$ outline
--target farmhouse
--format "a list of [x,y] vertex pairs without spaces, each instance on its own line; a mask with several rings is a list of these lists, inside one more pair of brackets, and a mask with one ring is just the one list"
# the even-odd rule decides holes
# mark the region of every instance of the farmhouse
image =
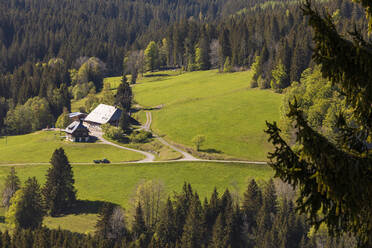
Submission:
[[87,127],[82,124],[84,123],[80,120],[81,121],[75,121],[72,123],[64,130],[66,134],[66,139],[75,142],[88,142],[90,138],[89,133],[89,131]]
[[99,129],[101,125],[109,123],[109,124],[117,126],[122,112],[121,110],[112,106],[104,104],[99,104],[84,120],[84,124],[90,128],[95,129]]

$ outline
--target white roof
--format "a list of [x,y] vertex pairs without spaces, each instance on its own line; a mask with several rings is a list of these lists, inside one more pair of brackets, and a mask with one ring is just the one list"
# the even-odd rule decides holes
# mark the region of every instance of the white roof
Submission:
[[119,119],[121,114],[121,110],[109,105],[103,104],[99,104],[84,120],[84,121],[93,122],[100,124],[105,124],[109,122],[110,120],[114,120]]

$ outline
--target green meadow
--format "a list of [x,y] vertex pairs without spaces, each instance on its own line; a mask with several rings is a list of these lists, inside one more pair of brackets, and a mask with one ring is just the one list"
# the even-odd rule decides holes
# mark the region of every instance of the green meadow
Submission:
[[74,143],[66,140],[62,137],[63,133],[51,131],[40,131],[31,134],[5,137],[0,138],[0,164],[19,163],[34,163],[49,162],[54,150],[60,147],[63,147],[68,157],[70,162],[86,162],[90,163],[95,159],[101,159],[106,158],[112,162],[122,162],[140,160],[144,158],[144,156],[138,153],[124,150],[112,146],[96,143]]
[[[210,195],[213,191],[215,186],[221,194],[228,187],[232,192],[237,191],[242,195],[250,179],[254,178],[257,180],[267,180],[273,176],[273,172],[271,168],[265,165],[258,165],[223,163],[191,162],[173,162],[171,163],[133,164],[121,165],[112,164],[106,165],[72,165],[73,169],[75,181],[75,186],[78,192],[78,199],[87,201],[94,205],[96,201],[108,201],[121,205],[127,210],[131,208],[130,200],[133,196],[137,185],[147,180],[158,180],[164,184],[164,189],[168,195],[181,190],[184,182],[190,182],[202,199]],[[93,232],[96,219],[96,213],[88,212],[85,213],[73,214],[58,218],[53,218],[47,217],[44,222],[47,226],[56,228],[60,227],[66,229],[79,232]],[[28,177],[35,176],[42,185],[45,181],[45,176],[48,165],[32,165],[28,166],[17,166],[16,170],[23,183]],[[0,167],[0,181],[3,182],[6,176],[10,171],[10,167]],[[3,213],[4,215],[4,210],[0,208],[0,220]],[[5,224],[0,224],[0,228],[5,228]],[[0,183],[0,189],[4,186]],[[88,205],[85,209],[89,209]]]
[[250,71],[231,73],[219,73],[215,70],[201,71],[181,74],[172,72],[168,75],[164,72],[155,73],[141,78],[138,84],[133,87],[136,102],[145,107],[163,106],[160,110],[152,110],[153,119],[152,128],[158,135],[164,135],[166,139],[192,148],[192,138],[200,134],[206,136],[206,141],[202,148],[205,152],[223,155],[248,160],[265,161],[268,153],[272,148],[267,141],[267,137],[264,132],[266,120],[275,121],[279,119],[279,107],[282,96],[269,90],[251,89],[249,85],[252,76]]

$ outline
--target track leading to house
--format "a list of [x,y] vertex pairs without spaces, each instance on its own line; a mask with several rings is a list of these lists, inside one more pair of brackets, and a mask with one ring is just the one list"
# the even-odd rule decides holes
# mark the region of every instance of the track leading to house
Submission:
[[126,147],[124,146],[118,145],[103,138],[102,132],[91,130],[91,134],[96,137],[104,144],[110,145],[118,148],[126,150],[143,154],[145,157],[145,159],[137,161],[135,161],[133,162],[140,163],[153,162],[155,159],[155,155],[151,153],[135,149]]

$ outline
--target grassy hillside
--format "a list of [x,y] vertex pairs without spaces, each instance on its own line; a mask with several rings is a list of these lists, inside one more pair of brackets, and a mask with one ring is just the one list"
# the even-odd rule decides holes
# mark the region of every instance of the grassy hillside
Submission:
[[0,164],[9,163],[28,163],[49,162],[53,152],[56,148],[63,147],[68,155],[70,162],[91,162],[95,159],[101,159],[106,158],[113,162],[141,160],[144,156],[138,153],[128,151],[107,145],[96,143],[75,143],[67,141],[60,136],[64,134],[62,133],[50,131],[40,131],[32,134],[14,136],[10,136],[5,139],[4,137],[0,138]]
[[[130,200],[135,190],[136,186],[143,181],[152,179],[159,180],[164,183],[165,189],[168,194],[174,191],[180,191],[184,182],[190,182],[200,195],[201,199],[210,195],[215,186],[221,192],[228,186],[233,192],[235,187],[242,194],[249,180],[253,178],[260,180],[266,180],[273,176],[273,172],[270,167],[262,165],[230,164],[219,163],[187,162],[179,162],[177,163],[166,163],[119,165],[74,165],[73,168],[75,180],[75,185],[78,191],[78,198],[84,200],[89,200],[86,210],[90,208],[89,204],[96,205],[95,201],[110,201],[121,205],[127,209],[130,209]],[[45,222],[48,226],[57,228],[59,225],[63,228],[81,232],[93,231],[97,215],[91,212],[85,213],[83,212],[78,215],[70,215],[59,218],[46,218]],[[16,170],[22,182],[26,180],[28,176],[36,176],[40,183],[44,183],[46,171],[49,166],[45,165],[39,165],[35,166],[17,166]],[[10,169],[9,167],[0,167],[0,182],[3,182]],[[3,212],[0,208],[0,219]]]
[[202,149],[217,154],[223,154],[239,158],[253,160],[266,160],[267,152],[272,148],[267,142],[267,138],[264,132],[266,120],[271,121],[279,119],[279,105],[282,96],[269,90],[249,89],[251,77],[250,71],[234,73],[219,73],[215,71],[199,71],[190,73],[180,74],[174,72],[170,75],[164,75],[164,72],[147,76],[141,79],[139,84],[134,86],[135,100],[140,104],[147,107],[164,106],[161,110],[152,111],[153,117],[152,129],[158,134],[165,135],[168,140],[191,147],[193,137],[199,134],[206,135],[206,142]]

